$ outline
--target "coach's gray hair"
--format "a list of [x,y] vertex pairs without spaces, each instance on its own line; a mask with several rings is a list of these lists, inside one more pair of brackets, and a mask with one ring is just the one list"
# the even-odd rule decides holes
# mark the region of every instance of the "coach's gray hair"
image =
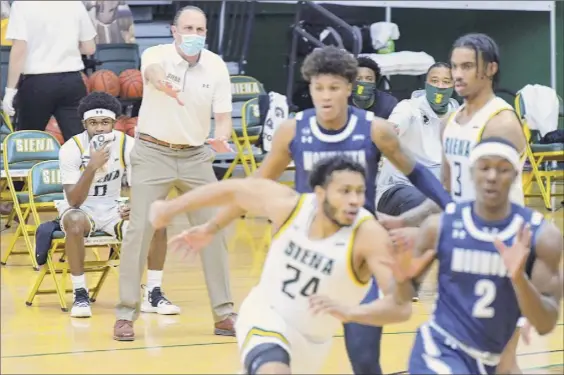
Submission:
[[193,11],[201,13],[206,19],[207,21],[207,17],[204,11],[200,8],[196,6],[188,5],[179,9],[176,13],[173,21],[173,25],[177,25],[180,15],[185,11]]

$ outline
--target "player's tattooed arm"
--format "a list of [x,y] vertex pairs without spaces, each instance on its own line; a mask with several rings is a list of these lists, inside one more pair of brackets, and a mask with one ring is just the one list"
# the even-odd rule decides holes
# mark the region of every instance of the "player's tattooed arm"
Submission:
[[[295,136],[296,121],[292,119],[280,124],[274,135],[272,142],[272,148],[253,176],[267,179],[276,180],[281,176],[288,166],[292,159],[289,149],[290,143]],[[229,225],[232,221],[245,214],[245,210],[236,205],[228,205],[217,214],[211,221],[208,226],[210,232],[215,233]]]
[[[376,220],[370,219],[363,223],[358,229],[352,254],[353,277],[362,282],[369,283],[372,275],[376,278],[377,284],[385,296],[370,303],[351,307],[348,318],[349,321],[361,324],[379,326],[402,322],[408,320],[412,311],[411,301],[413,294],[413,288],[409,282],[396,284],[392,272],[388,264],[392,262],[391,255],[391,242],[387,232]],[[402,295],[399,300],[396,295]]]
[[391,122],[379,118],[374,120],[373,119],[371,134],[373,141],[385,157],[397,168],[405,175],[409,175],[413,171],[416,161],[412,155],[404,148],[402,146],[394,126]]
[[419,205],[404,213],[400,215],[401,220],[404,227],[418,227],[425,219],[431,215],[436,214],[441,212],[442,210],[435,202],[430,199],[427,199]]
[[559,266],[561,261],[563,245],[563,235],[553,223],[545,222],[537,235],[535,248],[536,252],[536,257],[531,274],[530,280],[524,272],[518,273],[512,280],[522,313],[536,330],[539,334],[543,335],[551,332],[558,321],[560,302],[562,298],[562,282]]
[[410,182],[424,194],[443,208],[451,200],[450,195],[445,191],[440,182],[426,167],[416,161],[412,155],[402,146],[394,128],[393,124],[382,119],[376,118],[372,123],[371,136],[374,143],[387,159],[410,180]]

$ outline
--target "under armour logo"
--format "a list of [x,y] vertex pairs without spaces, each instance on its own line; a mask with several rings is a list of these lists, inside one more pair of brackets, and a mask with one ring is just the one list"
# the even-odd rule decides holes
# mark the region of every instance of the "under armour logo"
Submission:
[[453,229],[452,234],[452,238],[455,239],[459,239],[464,240],[466,237],[466,232],[465,230],[461,230]]
[[312,143],[313,141],[313,137],[311,136],[302,136],[301,138],[301,142],[304,143]]

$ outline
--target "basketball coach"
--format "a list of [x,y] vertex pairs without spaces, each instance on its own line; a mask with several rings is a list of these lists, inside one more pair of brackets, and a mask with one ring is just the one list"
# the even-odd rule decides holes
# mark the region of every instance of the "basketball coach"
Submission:
[[[137,140],[131,153],[132,175],[130,195],[130,223],[121,249],[120,262],[119,291],[120,300],[117,307],[113,336],[118,341],[134,341],[133,325],[139,314],[142,276],[145,266],[151,240],[155,232],[148,219],[150,204],[156,200],[166,198],[171,188],[175,187],[182,193],[194,188],[216,181],[212,166],[213,152],[204,143],[208,143],[217,151],[225,151],[232,129],[231,113],[232,109],[231,87],[228,69],[221,57],[205,48],[206,28],[206,16],[200,8],[188,6],[178,10],[171,28],[174,38],[174,43],[153,46],[144,51],[141,60],[141,69],[144,80],[143,98],[138,118]],[[234,335],[235,316],[229,283],[227,248],[223,236],[218,235],[206,250],[201,253],[204,272],[215,324],[213,332],[217,335]],[[191,225],[205,224],[215,213],[207,209],[188,214]],[[215,131],[212,139],[208,139],[210,131],[212,110],[215,121]]]
[[[51,116],[55,116],[63,135],[65,141],[84,130],[77,112],[79,101],[88,93],[80,72],[85,68],[80,54],[89,55],[95,53],[95,40],[96,34],[91,20],[82,1],[15,1],[12,5],[6,36],[12,43],[5,94],[2,103],[3,110],[11,117],[17,112],[16,130],[37,130],[44,131]],[[16,108],[14,108],[14,99],[17,93]]]

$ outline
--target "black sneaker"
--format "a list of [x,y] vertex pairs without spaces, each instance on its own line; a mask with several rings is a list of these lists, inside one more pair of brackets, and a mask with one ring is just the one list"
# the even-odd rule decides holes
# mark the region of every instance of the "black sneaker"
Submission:
[[141,311],[148,313],[156,313],[162,315],[175,315],[180,313],[180,308],[169,301],[164,295],[160,287],[154,287],[151,291],[144,285],[144,296],[143,301],[141,305]]
[[71,317],[84,318],[91,317],[92,313],[90,305],[89,295],[87,290],[83,288],[79,288],[74,291],[74,302],[71,311]]

